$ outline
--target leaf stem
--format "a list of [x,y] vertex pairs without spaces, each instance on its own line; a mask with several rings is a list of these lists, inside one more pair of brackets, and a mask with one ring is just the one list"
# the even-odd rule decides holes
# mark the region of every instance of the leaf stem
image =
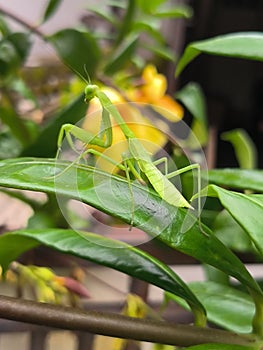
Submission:
[[260,349],[261,343],[259,343],[256,337],[251,335],[240,335],[222,330],[203,328],[187,325],[179,325],[173,324],[163,321],[132,318],[122,315],[92,311],[84,311],[76,308],[40,303],[33,301],[17,299],[5,296],[0,296],[0,317],[6,319],[36,324],[45,326],[77,331],[84,331],[114,337],[124,338],[166,344],[182,346],[189,346],[197,344],[212,343],[236,344],[246,346],[255,349]]
[[38,36],[44,40],[46,40],[46,36],[38,27],[31,24],[26,21],[12,12],[4,8],[2,7],[4,6],[0,6],[0,13],[12,19],[23,26],[30,30],[30,31]]
[[249,289],[250,294],[252,297],[254,301],[255,305],[255,313],[253,319],[253,333],[259,335],[259,336],[263,336],[263,299],[262,295],[258,293],[251,289]]

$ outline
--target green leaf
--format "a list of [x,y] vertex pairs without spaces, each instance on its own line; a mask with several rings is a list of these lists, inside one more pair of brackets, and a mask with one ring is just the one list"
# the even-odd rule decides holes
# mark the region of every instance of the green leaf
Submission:
[[48,5],[46,7],[43,17],[42,23],[46,21],[51,17],[52,17],[61,3],[63,1],[61,0],[49,0]]
[[4,76],[11,73],[16,74],[16,69],[20,67],[24,62],[27,57],[29,50],[31,46],[30,35],[27,33],[15,33],[8,34],[0,43],[0,74]]
[[[241,333],[250,333],[252,330],[252,321],[255,310],[255,304],[249,295],[234,288],[229,286],[213,282],[193,282],[188,284],[191,289],[206,308],[208,320],[218,326],[231,331]],[[185,303],[172,295],[168,293],[168,297],[183,306],[187,307]]]
[[246,194],[230,191],[222,188],[215,185],[209,185],[207,193],[208,196],[216,196],[224,207],[247,233],[255,245],[260,254],[263,255],[263,237],[262,233],[263,229],[263,224],[260,219],[263,211],[263,194]]
[[46,38],[55,48],[58,54],[64,63],[71,69],[76,73],[82,77],[86,77],[86,69],[91,79],[95,74],[95,72],[101,57],[100,51],[96,41],[90,33],[86,32],[82,32],[72,29],[64,29]]
[[166,60],[174,62],[176,58],[175,55],[175,53],[168,47],[164,44],[159,44],[155,43],[155,45],[150,45],[146,43],[142,43],[144,44],[140,46],[142,46],[146,49],[152,52],[157,56],[162,58]]
[[175,95],[178,100],[182,102],[192,115],[194,119],[192,126],[192,131],[196,138],[194,138],[191,134],[186,141],[186,145],[191,149],[196,148],[200,148],[200,145],[206,145],[208,138],[207,122],[206,107],[205,98],[201,88],[197,83],[190,82],[179,91]]
[[226,210],[222,210],[217,216],[213,224],[213,233],[228,247],[232,250],[234,250],[237,252],[251,252],[255,253],[253,245],[250,239],[242,228]]
[[178,76],[187,65],[195,58],[200,54],[204,53],[212,55],[235,57],[259,61],[263,61],[263,33],[259,32],[238,32],[219,36],[204,40],[191,43],[187,46],[181,58],[178,63],[176,70],[176,76]]
[[150,13],[158,18],[184,18],[188,19],[192,17],[193,15],[193,11],[191,7],[186,5],[178,5],[173,7],[167,6],[161,6],[155,10]]
[[[210,234],[207,228],[202,225],[202,231],[196,219],[185,209],[172,206],[165,202],[152,190],[140,184],[129,184],[123,177],[113,176],[93,168],[82,165],[72,164],[68,170],[56,177],[54,182],[54,174],[61,173],[67,166],[69,162],[56,162],[48,159],[20,158],[0,162],[0,186],[16,188],[53,193],[82,201],[129,224],[133,214],[133,221],[135,226],[173,248],[193,257],[202,262],[209,264],[234,277],[257,293],[262,294],[261,290],[239,259],[214,236]],[[130,190],[132,189],[135,206],[134,213],[131,213],[131,199]]]
[[9,27],[9,22],[8,24],[6,20],[2,14],[0,14],[0,32],[2,37],[4,37],[8,36],[11,32],[10,28]]
[[110,75],[111,75],[118,72],[122,69],[128,64],[134,53],[138,43],[138,34],[132,34],[125,38],[125,40],[118,47],[116,51],[114,51],[112,56],[110,57],[109,58],[107,63],[104,69],[105,74]]
[[141,0],[137,0],[137,4],[140,9],[146,13],[151,13],[155,11],[161,4],[165,2],[165,0],[153,0],[149,1]]
[[263,192],[263,171],[258,169],[252,170],[241,169],[229,168],[222,169],[213,169],[208,171],[209,178],[209,182],[215,184],[229,187],[233,189],[250,190],[259,192]]
[[20,63],[18,54],[17,53],[15,49],[13,44],[6,40],[4,40],[0,42],[0,76],[4,77],[16,70]]
[[31,42],[29,33],[11,33],[7,38],[7,40],[13,44],[20,59],[20,63],[23,63],[26,59],[29,53],[29,51],[31,47]]
[[[61,252],[73,255],[117,270],[125,273],[131,276],[141,279],[161,288],[179,296],[184,299],[191,305],[204,312],[204,310],[202,306],[187,286],[169,267],[145,252],[141,250],[119,241],[109,239],[96,234],[72,230],[54,229],[33,230],[25,229],[0,236],[0,263],[5,271],[11,261],[18,258],[22,252],[41,244],[51,247]],[[18,247],[9,256],[6,252],[6,248],[9,252],[10,246],[14,249],[14,241]]]
[[90,7],[89,6],[88,11],[108,22],[113,26],[115,27],[118,20],[112,12],[108,12],[110,11],[106,8],[102,7]]
[[252,140],[248,134],[244,129],[237,129],[226,132],[225,132],[220,136],[223,140],[231,142],[234,148],[237,159],[240,167],[244,169],[253,169],[257,167],[257,153],[256,148]]
[[62,125],[66,123],[70,123],[74,124],[78,122],[85,114],[88,106],[84,102],[84,96],[80,96],[70,104],[66,106],[63,110],[59,112],[52,119],[51,117],[49,123],[40,133],[38,137],[35,142],[28,147],[22,151],[21,155],[24,156],[53,157],[56,155],[57,147],[57,139],[59,131]]
[[23,147],[26,147],[34,138],[34,136],[30,129],[29,124],[28,124],[18,116],[16,112],[11,105],[12,104],[8,101],[2,101],[2,105],[0,107],[0,119],[3,123],[7,125],[15,138],[20,142]]

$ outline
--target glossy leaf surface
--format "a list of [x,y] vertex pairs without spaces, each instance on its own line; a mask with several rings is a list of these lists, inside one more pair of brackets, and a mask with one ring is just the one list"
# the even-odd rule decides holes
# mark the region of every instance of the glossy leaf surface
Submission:
[[[255,306],[250,296],[245,293],[235,289],[229,286],[213,282],[194,282],[189,284],[189,286],[195,295],[196,295],[206,308],[208,320],[220,327],[239,333],[248,333],[252,331],[251,325],[255,310]],[[186,305],[175,297],[175,301],[184,306]],[[174,296],[168,295],[172,300]]]
[[21,253],[35,246],[42,244],[54,248],[61,252],[74,255],[81,258],[106,266],[125,273],[131,276],[141,279],[179,296],[187,301],[198,309],[203,310],[202,306],[194,295],[187,286],[169,267],[150,255],[136,248],[116,240],[112,240],[96,234],[72,230],[54,229],[31,230],[25,229],[0,236],[0,263],[5,270],[7,266],[13,259],[18,258]]
[[[55,185],[53,175],[61,172],[69,164],[61,162],[56,166],[54,160],[27,158],[20,158],[0,162],[0,186],[9,187],[60,194],[64,196],[82,201],[128,223],[131,221],[131,201],[129,185],[125,179],[117,176],[112,176],[108,174],[83,165],[73,165],[61,175],[57,176]],[[248,286],[261,295],[262,291],[238,258],[204,227],[200,231],[200,226],[194,217],[187,210],[169,205],[156,194],[144,185],[131,185],[135,206],[133,216],[134,225],[150,235],[157,238],[169,246],[195,258],[203,262],[211,265],[238,279],[242,283]]]
[[189,44],[186,48],[181,58],[178,63],[176,71],[177,77],[187,65],[195,58],[202,53],[213,55],[225,56],[243,58],[252,60],[263,61],[263,33],[259,32],[241,32],[237,33],[233,33],[219,36],[205,40],[194,42]]
[[263,207],[263,194],[245,194],[226,190],[220,187],[213,185],[209,185],[208,190],[208,196],[217,196],[221,203],[228,211],[233,217],[247,233],[255,245],[259,252],[263,255],[263,224],[261,219]]
[[263,192],[263,171],[258,169],[252,170],[248,169],[228,168],[222,169],[213,169],[208,171],[209,178],[209,182],[215,184],[220,185],[234,189],[251,190],[257,192]]

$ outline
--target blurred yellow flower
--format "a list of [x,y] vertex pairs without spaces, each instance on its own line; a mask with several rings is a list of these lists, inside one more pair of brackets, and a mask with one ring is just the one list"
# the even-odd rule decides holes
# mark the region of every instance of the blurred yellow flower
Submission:
[[144,103],[151,104],[155,110],[165,117],[170,121],[175,122],[181,120],[183,117],[183,110],[182,106],[175,101],[171,96],[165,94],[167,87],[167,81],[164,75],[158,73],[156,67],[150,64],[143,69],[142,75],[143,83],[140,88],[135,89],[131,89],[127,94],[129,99],[132,101]]
[[[167,84],[165,76],[157,72],[155,66],[151,65],[147,65],[143,71],[142,78],[144,83],[138,88],[134,88],[124,92],[130,102],[129,102],[116,90],[110,87],[102,87],[101,89],[109,98],[116,107],[126,123],[136,136],[143,144],[146,149],[150,154],[154,154],[166,144],[167,138],[164,132],[159,130],[150,120],[143,115],[145,106],[142,104],[150,104],[152,108],[169,120],[175,122],[179,120],[183,117],[183,110],[181,106],[169,96],[165,94]],[[127,144],[126,139],[119,125],[115,121],[111,116],[112,132],[112,144],[109,148],[105,149],[92,145],[92,148],[103,153],[117,163],[122,163],[122,154],[127,152]],[[82,125],[83,128],[91,132],[95,135],[99,134],[101,126],[101,112],[102,108],[99,100],[95,98],[90,101],[87,115]],[[108,172],[112,172],[116,171],[115,166],[111,164],[106,160],[100,157],[96,165]]]

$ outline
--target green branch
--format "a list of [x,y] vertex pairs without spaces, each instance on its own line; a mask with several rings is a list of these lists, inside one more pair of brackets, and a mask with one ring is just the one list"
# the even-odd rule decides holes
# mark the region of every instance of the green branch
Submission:
[[35,324],[45,326],[77,331],[85,331],[97,334],[114,337],[131,339],[150,342],[182,346],[188,346],[207,343],[215,343],[236,344],[259,349],[259,345],[256,338],[250,335],[240,335],[221,330],[197,327],[188,325],[178,325],[169,323],[164,321],[140,319],[127,317],[122,315],[91,311],[85,311],[74,308],[47,304],[1,296],[0,299],[0,318]]

